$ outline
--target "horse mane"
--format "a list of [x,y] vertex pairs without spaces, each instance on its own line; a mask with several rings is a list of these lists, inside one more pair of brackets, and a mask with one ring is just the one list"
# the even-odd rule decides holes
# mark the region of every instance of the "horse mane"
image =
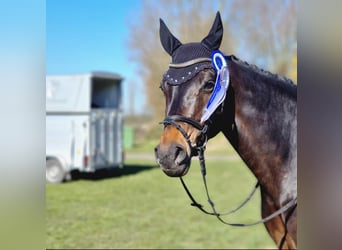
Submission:
[[297,85],[294,84],[292,80],[286,77],[275,74],[261,68],[253,64],[249,64],[249,63],[240,59],[233,55],[231,55],[226,57],[227,59],[232,61],[236,63],[238,65],[248,70],[253,72],[261,77],[266,81],[264,82],[272,82],[273,87],[280,88],[284,93],[284,91],[290,95],[291,96],[295,98],[297,97]]

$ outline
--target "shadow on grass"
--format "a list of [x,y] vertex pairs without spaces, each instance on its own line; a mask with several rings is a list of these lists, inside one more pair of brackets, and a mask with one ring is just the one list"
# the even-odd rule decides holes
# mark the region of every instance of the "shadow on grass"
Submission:
[[115,168],[101,169],[94,172],[89,173],[85,172],[80,172],[77,170],[71,172],[71,177],[72,181],[77,180],[101,180],[105,179],[112,178],[137,174],[141,172],[152,170],[158,168],[154,165],[124,165],[124,167],[122,168]]

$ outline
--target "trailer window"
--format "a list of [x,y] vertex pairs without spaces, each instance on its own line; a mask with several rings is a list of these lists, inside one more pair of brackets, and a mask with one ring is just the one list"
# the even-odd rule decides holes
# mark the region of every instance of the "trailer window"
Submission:
[[120,81],[108,79],[105,79],[93,78],[92,84],[92,88],[91,107],[94,109],[106,109],[104,108],[112,109],[116,109],[120,108],[121,98],[121,96]]

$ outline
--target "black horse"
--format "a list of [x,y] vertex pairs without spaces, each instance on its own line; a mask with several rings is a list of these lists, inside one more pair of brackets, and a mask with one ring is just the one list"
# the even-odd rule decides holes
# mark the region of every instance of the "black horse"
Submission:
[[[263,218],[277,211],[290,202],[297,199],[297,89],[291,80],[272,74],[240,60],[232,55],[226,57],[228,64],[230,79],[226,97],[222,105],[213,113],[208,121],[200,123],[203,112],[213,90],[217,72],[213,69],[210,59],[211,52],[219,48],[222,40],[223,30],[221,18],[218,11],[213,25],[209,33],[201,42],[183,44],[173,36],[162,20],[160,20],[160,37],[163,48],[173,58],[168,70],[164,75],[160,87],[165,95],[166,103],[164,129],[159,145],[155,149],[156,159],[161,168],[170,177],[180,177],[186,174],[190,166],[191,157],[197,155],[197,149],[204,146],[206,140],[222,132],[255,176],[260,184],[262,207],[261,213]],[[297,248],[297,203],[295,202],[290,208],[272,219],[264,223],[269,233],[279,248]]]

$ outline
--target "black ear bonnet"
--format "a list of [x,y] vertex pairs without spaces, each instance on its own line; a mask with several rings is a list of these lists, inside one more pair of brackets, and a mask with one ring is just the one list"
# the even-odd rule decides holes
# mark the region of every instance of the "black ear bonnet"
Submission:
[[160,18],[160,38],[162,45],[165,50],[172,58],[168,71],[165,72],[163,76],[163,81],[167,81],[170,85],[178,85],[187,81],[194,77],[199,72],[207,68],[212,68],[211,57],[212,50],[217,50],[220,46],[223,34],[223,28],[221,18],[219,12],[217,12],[214,22],[208,35],[199,43],[191,43],[183,44],[176,38],[172,34],[164,23]]

